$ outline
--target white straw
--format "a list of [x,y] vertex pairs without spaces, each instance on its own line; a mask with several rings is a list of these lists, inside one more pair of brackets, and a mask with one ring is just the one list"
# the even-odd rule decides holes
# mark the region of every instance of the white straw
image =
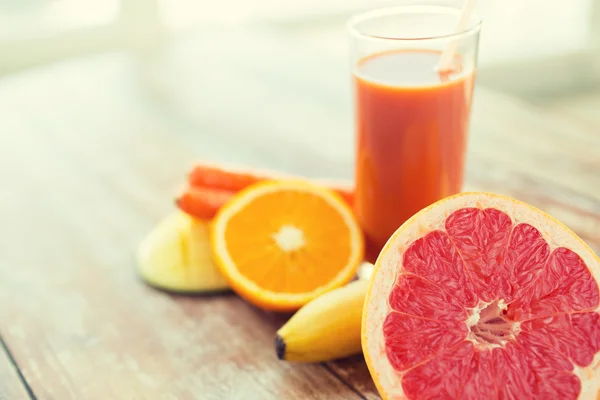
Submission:
[[[470,19],[476,8],[477,0],[465,0],[458,23],[455,29],[455,33],[459,33],[467,29]],[[458,40],[455,39],[450,42],[444,50],[441,56],[440,61],[438,65],[438,71],[445,71],[450,69],[453,61],[458,44]]]

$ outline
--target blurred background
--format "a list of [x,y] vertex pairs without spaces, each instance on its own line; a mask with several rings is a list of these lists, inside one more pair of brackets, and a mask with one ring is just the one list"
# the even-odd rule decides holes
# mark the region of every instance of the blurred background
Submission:
[[[164,40],[175,40],[210,29],[229,28],[256,25],[314,37],[316,45],[325,45],[336,51],[345,51],[345,40],[342,22],[351,15],[362,10],[379,6],[410,3],[410,0],[310,0],[299,2],[288,0],[224,0],[218,1],[164,0],[0,0],[0,41],[2,62],[0,72],[5,75],[33,65],[48,63],[66,57],[76,57],[86,53],[128,49],[157,48]],[[600,54],[600,6],[597,0],[560,0],[551,4],[543,0],[479,0],[479,14],[486,20],[481,48],[481,66],[497,79],[503,78],[501,69],[516,68],[509,73],[519,72],[519,86],[525,83],[524,91],[533,91],[540,86],[535,80],[547,79],[546,74],[563,72],[562,76],[553,76],[550,80],[559,86],[566,83],[576,85],[591,77],[587,62],[591,56]],[[538,73],[521,82],[529,68],[536,69]],[[544,75],[538,68],[541,64],[546,66]],[[442,0],[437,3],[454,3]]]
[[[123,108],[147,107],[142,112],[160,116],[172,131],[206,131],[218,125],[218,131],[246,130],[238,138],[262,134],[258,121],[246,120],[242,128],[230,116],[241,110],[269,109],[273,126],[282,125],[282,135],[289,135],[300,148],[313,138],[305,132],[314,130],[311,120],[280,109],[282,104],[303,100],[294,97],[294,85],[310,85],[293,79],[295,75],[319,74],[328,77],[328,84],[315,88],[315,95],[322,103],[314,113],[331,113],[350,107],[344,20],[363,9],[411,1],[352,0],[223,0],[217,1],[167,0],[0,0],[0,100],[12,108],[50,110],[52,104],[71,104],[75,111],[78,106]],[[480,50],[479,84],[524,100],[540,108],[600,131],[600,23],[600,0],[559,0],[551,3],[545,0],[479,0],[479,12],[484,21]],[[236,80],[252,81],[256,77],[282,87],[280,98],[262,98],[260,85],[253,93],[235,93]],[[327,157],[351,150],[352,140],[335,147],[341,136],[332,135],[328,146],[327,135],[318,138]],[[332,126],[323,128],[351,132],[351,123],[346,110]],[[242,70],[237,64],[250,61],[253,67]],[[228,150],[224,147],[216,158],[227,158]],[[328,110],[321,110],[326,102],[337,103]]]

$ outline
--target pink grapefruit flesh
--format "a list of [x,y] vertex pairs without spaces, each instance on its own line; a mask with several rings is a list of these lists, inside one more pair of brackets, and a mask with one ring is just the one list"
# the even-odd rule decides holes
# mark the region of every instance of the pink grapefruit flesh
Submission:
[[546,214],[524,203],[489,193],[463,193],[443,200],[421,211],[396,231],[379,256],[365,302],[362,333],[363,348],[368,366],[382,397],[393,399],[600,399],[600,322],[599,303],[600,260],[573,232]]

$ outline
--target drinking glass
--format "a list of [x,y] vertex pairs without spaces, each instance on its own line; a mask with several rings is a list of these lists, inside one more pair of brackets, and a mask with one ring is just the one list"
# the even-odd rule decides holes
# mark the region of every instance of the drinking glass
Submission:
[[[373,10],[354,17],[348,22],[348,33],[350,40],[350,58],[354,95],[356,149],[355,156],[355,209],[366,236],[369,258],[374,259],[392,234],[401,224],[421,209],[443,198],[462,191],[470,115],[477,64],[478,45],[481,22],[477,16],[472,17],[466,30],[455,32],[461,11],[460,7],[433,5],[423,0],[409,5]],[[444,69],[438,65],[443,49],[452,48],[449,65]]]

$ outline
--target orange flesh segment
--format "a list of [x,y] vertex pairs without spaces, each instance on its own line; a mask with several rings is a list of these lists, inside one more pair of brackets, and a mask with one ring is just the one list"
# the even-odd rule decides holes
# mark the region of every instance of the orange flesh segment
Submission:
[[[233,215],[229,221],[225,235],[227,250],[240,273],[264,289],[276,292],[299,293],[309,292],[320,286],[327,284],[348,264],[351,251],[351,243],[350,232],[345,221],[325,200],[309,193],[297,192],[279,192],[275,191],[254,199],[244,207],[244,212]],[[285,227],[294,227],[301,233],[302,243],[297,249],[289,250],[282,249],[274,237]]]

